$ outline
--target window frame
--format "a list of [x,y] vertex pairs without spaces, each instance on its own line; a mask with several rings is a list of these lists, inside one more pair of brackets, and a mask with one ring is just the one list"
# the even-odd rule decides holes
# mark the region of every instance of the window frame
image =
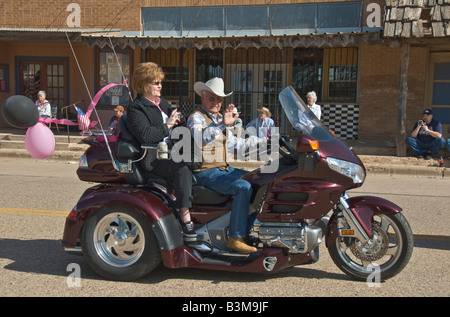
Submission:
[[[191,82],[190,78],[191,76],[191,71],[189,66],[162,66],[163,71],[165,75],[163,83],[164,94],[164,98],[171,100],[182,100],[190,98]],[[171,94],[172,91],[178,91],[178,94]],[[177,85],[182,85],[182,89],[179,89],[179,87],[174,87]]]
[[[439,120],[442,124],[446,125],[450,125],[450,100],[448,104],[433,104],[434,98],[434,90],[435,84],[443,83],[450,84],[450,79],[435,79],[435,68],[436,64],[443,63],[450,63],[450,53],[446,52],[431,52],[430,54],[428,66],[428,72],[426,84],[425,99],[425,103],[424,108],[428,108],[431,107],[433,111],[433,116]],[[446,131],[445,127],[443,130]]]
[[[108,47],[101,48],[96,46],[95,53],[95,89],[96,93],[102,89],[105,86],[111,83],[124,83],[124,77],[126,78],[128,87],[131,87],[131,75],[133,71],[133,50],[127,46],[125,49],[117,48],[112,49]],[[127,106],[131,103],[129,91],[127,87],[123,86],[115,86],[113,92],[111,89],[104,93],[98,102],[98,106],[114,106],[118,105]],[[118,57],[120,64],[120,73],[115,76],[114,80],[109,80],[107,76],[115,74],[109,74],[108,64],[109,65],[117,64],[117,59]],[[113,99],[114,96],[120,96],[117,94],[119,89],[123,90],[118,101]],[[105,54],[104,58],[106,62],[102,62],[103,59],[102,54]],[[113,52],[117,53],[117,58]],[[125,59],[127,63],[123,63]],[[120,75],[121,79],[117,78]]]
[[[339,102],[352,103],[357,102],[358,92],[359,52],[358,47],[349,46],[351,47],[338,47],[326,48],[324,51],[324,61],[323,66],[324,74],[323,78],[324,82],[323,89],[323,99],[329,102]],[[332,83],[341,84],[347,84],[347,87],[342,89],[335,89],[335,91],[341,91],[345,88],[348,92],[348,95],[333,95],[333,91]]]
[[0,92],[9,92],[10,87],[9,78],[9,64],[0,64]]

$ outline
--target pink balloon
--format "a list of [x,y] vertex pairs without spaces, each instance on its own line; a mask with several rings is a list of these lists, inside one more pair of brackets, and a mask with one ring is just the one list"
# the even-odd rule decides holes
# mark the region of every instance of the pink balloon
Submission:
[[53,153],[55,149],[55,138],[53,133],[45,124],[38,122],[37,124],[27,129],[25,137],[25,146],[29,154],[33,157],[39,159],[45,159],[49,157]]

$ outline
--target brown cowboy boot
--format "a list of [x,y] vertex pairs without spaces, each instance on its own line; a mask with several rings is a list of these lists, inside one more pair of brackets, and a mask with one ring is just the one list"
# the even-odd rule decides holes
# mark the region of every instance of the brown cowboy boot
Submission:
[[257,252],[257,248],[250,246],[245,243],[243,238],[229,238],[227,242],[227,248],[228,248],[235,251],[239,253],[252,253]]

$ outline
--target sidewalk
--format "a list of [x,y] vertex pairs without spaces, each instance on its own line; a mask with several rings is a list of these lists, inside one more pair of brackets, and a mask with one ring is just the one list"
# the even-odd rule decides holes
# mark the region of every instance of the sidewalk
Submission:
[[[450,155],[445,149],[443,153],[444,163],[444,167],[439,167],[438,159],[435,158],[430,160],[418,159],[412,156],[402,157],[397,157],[395,145],[393,142],[365,142],[358,140],[345,140],[348,146],[352,147],[355,152],[360,158],[364,164],[368,174],[407,175],[421,177],[450,177]],[[70,131],[68,135],[66,131],[60,130],[59,134],[55,131],[56,148],[54,154],[46,161],[65,161],[74,163],[78,163],[78,159],[88,146],[82,143],[79,131]],[[24,146],[25,129],[7,128],[0,128],[0,157],[22,158],[33,159],[27,152]],[[235,166],[241,168],[251,170],[258,167],[261,163],[259,162],[238,162]]]
[[396,154],[396,146],[394,142],[364,142],[357,140],[344,140],[355,152],[359,156],[366,168],[367,173],[378,174],[401,175],[432,177],[450,177],[450,153],[443,149],[438,153],[443,156],[444,163],[443,167],[439,167],[439,158],[434,158],[430,160],[418,159],[414,156],[412,150],[408,149],[406,157],[398,157]]

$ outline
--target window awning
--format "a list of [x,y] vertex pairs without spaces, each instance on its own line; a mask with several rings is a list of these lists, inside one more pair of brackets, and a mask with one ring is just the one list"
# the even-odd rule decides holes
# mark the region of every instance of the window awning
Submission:
[[82,35],[82,43],[91,47],[98,46],[102,48],[112,44],[121,48],[129,47],[134,49],[139,46],[144,49],[151,48],[156,49],[160,48],[167,49],[171,48],[178,49],[184,48],[189,49],[211,49],[222,48],[220,49],[232,48],[236,49],[241,48],[284,48],[337,46],[358,45],[365,42],[370,44],[381,40],[381,32],[373,33],[328,34],[316,35],[278,36],[254,37],[234,37],[228,38],[224,37],[214,38],[187,38],[137,37],[129,37]]
[[[4,27],[0,27],[0,40],[11,40],[34,41],[67,41],[67,35],[71,41],[81,41],[81,35],[85,33],[90,34],[105,34],[106,30],[98,28],[26,28]],[[120,29],[108,29],[108,34],[120,34]]]

